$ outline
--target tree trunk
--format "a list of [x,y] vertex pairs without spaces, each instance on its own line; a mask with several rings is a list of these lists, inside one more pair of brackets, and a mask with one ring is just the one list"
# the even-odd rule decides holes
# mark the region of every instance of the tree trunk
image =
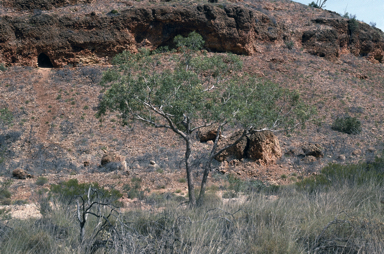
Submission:
[[202,205],[204,201],[205,191],[207,181],[211,166],[212,159],[210,159],[209,162],[207,162],[204,168],[203,180],[202,178],[200,193],[198,198],[197,203],[198,206]]
[[196,205],[196,201],[194,192],[194,188],[192,174],[191,169],[189,163],[189,158],[191,154],[191,147],[190,140],[189,137],[186,141],[186,146],[185,159],[187,178],[188,183],[189,199],[189,203],[191,206],[195,206]]

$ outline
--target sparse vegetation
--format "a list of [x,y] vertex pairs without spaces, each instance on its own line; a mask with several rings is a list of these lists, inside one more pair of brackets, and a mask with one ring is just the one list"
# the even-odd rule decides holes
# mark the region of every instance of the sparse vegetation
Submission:
[[5,181],[0,183],[0,205],[10,205],[11,203],[11,193],[8,189],[12,182],[10,181]]
[[357,134],[361,133],[362,129],[360,120],[359,120],[355,117],[346,116],[344,117],[338,117],[334,122],[331,129],[342,132],[349,134]]
[[320,8],[320,9],[325,7],[325,2],[326,4],[327,0],[316,0],[316,2],[312,1],[309,5],[310,7],[319,8]]
[[7,69],[3,63],[1,63],[0,66],[0,71],[4,72],[4,71],[8,70]]
[[48,183],[49,179],[48,181],[48,178],[44,177],[40,176],[42,177],[38,177],[35,183],[36,185],[41,186],[47,183]]
[[348,28],[349,34],[352,35],[359,29],[359,23],[357,19],[356,20],[356,15],[349,14],[351,15],[349,15]]
[[[384,164],[383,159],[378,159],[372,164],[364,164],[342,166],[337,164],[329,165],[319,174],[290,186],[274,189],[264,187],[255,192],[247,192],[245,202],[233,201],[223,204],[214,193],[208,192],[206,205],[192,209],[180,207],[183,197],[169,193],[154,193],[144,199],[147,205],[157,207],[161,205],[164,209],[131,210],[125,214],[113,213],[110,207],[104,210],[92,209],[97,214],[102,214],[105,219],[101,219],[102,223],[95,216],[89,215],[84,227],[83,241],[79,241],[79,223],[75,215],[78,209],[53,209],[41,220],[29,220],[22,223],[16,219],[7,225],[13,229],[8,231],[0,246],[1,253],[7,253],[11,250],[24,250],[24,248],[41,248],[46,253],[71,253],[93,247],[108,253],[120,252],[124,249],[130,253],[142,253],[149,248],[157,250],[166,243],[174,252],[207,253],[220,249],[228,253],[314,253],[317,249],[328,250],[324,253],[337,253],[361,251],[368,253],[382,253],[384,246],[382,235],[384,222],[380,212],[382,208],[381,200],[384,189],[382,168]],[[236,197],[235,190],[242,189],[243,182],[233,177],[228,177],[233,190],[223,194],[224,198]],[[56,243],[58,235],[62,245],[68,247],[63,249]],[[91,194],[84,194],[85,198],[97,196]],[[335,244],[335,239],[344,244]],[[23,243],[21,243],[20,232],[22,232]],[[105,223],[109,227],[99,227]],[[168,253],[167,249],[159,253]],[[69,184],[75,187],[79,184]],[[38,241],[45,241],[44,245]],[[135,179],[134,183],[141,182]]]
[[286,41],[285,44],[288,49],[291,50],[294,48],[294,42],[292,41]]
[[71,179],[66,182],[64,182],[57,184],[52,184],[50,189],[51,194],[57,197],[64,202],[68,202],[70,200],[74,197],[79,196],[84,197],[82,198],[87,199],[87,192],[90,187],[97,190],[98,198],[101,200],[106,200],[112,204],[113,202],[118,200],[123,195],[119,191],[115,189],[107,190],[104,187],[100,187],[98,183],[85,183],[79,184],[77,179]]

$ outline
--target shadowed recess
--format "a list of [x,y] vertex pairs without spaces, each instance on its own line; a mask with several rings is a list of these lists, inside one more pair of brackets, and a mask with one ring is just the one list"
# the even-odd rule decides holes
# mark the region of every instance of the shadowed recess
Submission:
[[38,67],[45,68],[53,68],[53,64],[51,63],[50,59],[46,54],[42,53],[38,56]]

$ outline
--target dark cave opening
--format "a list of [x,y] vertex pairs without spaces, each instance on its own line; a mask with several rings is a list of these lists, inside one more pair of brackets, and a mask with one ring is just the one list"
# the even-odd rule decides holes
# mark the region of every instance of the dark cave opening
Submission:
[[46,54],[42,53],[38,56],[38,67],[45,68],[53,68],[53,64],[52,64],[50,59]]

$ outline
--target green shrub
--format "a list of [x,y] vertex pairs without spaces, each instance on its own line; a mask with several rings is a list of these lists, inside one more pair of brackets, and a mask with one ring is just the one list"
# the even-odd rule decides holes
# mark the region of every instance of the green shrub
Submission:
[[3,63],[1,63],[0,66],[0,71],[6,71],[7,69]]
[[2,182],[0,186],[0,204],[3,205],[10,205],[11,203],[11,193],[8,189],[12,182],[10,181],[4,181],[6,182]]
[[114,9],[113,10],[112,9],[110,13],[113,14],[118,14],[118,11]]
[[62,182],[56,185],[54,184],[51,185],[51,194],[55,195],[60,197],[62,201],[67,202],[76,196],[80,196],[86,200],[88,200],[87,194],[90,186],[93,189],[98,193],[94,193],[91,199],[95,199],[97,195],[100,200],[108,201],[112,203],[122,197],[122,195],[119,191],[115,189],[107,190],[104,188],[99,186],[98,182],[90,183],[85,183],[79,184],[77,179],[71,179],[66,182]]
[[7,109],[9,108],[2,108],[4,109],[0,109],[0,127],[2,123],[4,124],[8,124],[12,122],[13,118],[13,116],[12,112]]
[[356,18],[356,15],[349,15],[348,28],[350,36],[351,35],[355,33],[359,28],[359,23]]
[[320,8],[316,3],[312,1],[309,5],[308,3],[308,6],[316,8]]
[[300,190],[305,189],[311,193],[316,190],[323,189],[328,189],[328,187],[333,186],[333,187],[342,186],[346,183],[350,185],[361,185],[369,182],[373,182],[376,185],[382,186],[384,179],[384,159],[376,158],[375,162],[369,164],[365,163],[353,164],[349,165],[331,164],[323,168],[318,175],[303,179],[302,181],[296,182],[296,185]]
[[35,183],[35,184],[39,186],[43,186],[44,184],[48,183],[48,179],[44,177],[38,177]]
[[316,0],[316,4],[313,0],[310,4],[307,4],[311,7],[317,8],[321,8],[325,7],[325,4],[327,0]]
[[185,178],[181,178],[177,181],[180,183],[186,183],[186,179]]
[[286,47],[290,50],[294,48],[294,42],[292,41],[288,41],[286,42],[285,43]]
[[362,129],[360,120],[359,120],[355,117],[346,116],[346,117],[339,118],[339,117],[335,120],[331,128],[334,130],[345,133],[350,134],[357,134],[361,133]]
[[149,189],[143,190],[141,190],[141,178],[138,178],[134,177],[131,179],[132,185],[126,184],[123,187],[123,189],[126,193],[127,191],[127,197],[131,199],[136,198],[140,199],[138,200],[143,200],[145,197],[145,192],[150,192],[150,190]]
[[244,181],[232,175],[228,175],[227,179],[229,183],[229,190],[231,190],[235,192],[236,194],[240,192],[250,193],[253,192],[258,192],[265,188],[266,188],[265,184],[258,180]]
[[194,31],[189,34],[188,37],[183,37],[182,35],[178,35],[174,38],[174,42],[176,45],[176,47],[187,48],[193,50],[201,50],[205,42],[204,41],[202,36],[196,32]]
[[28,201],[24,200],[16,200],[11,203],[14,205],[21,205],[28,204]]
[[230,198],[234,198],[238,197],[238,194],[235,192],[231,190],[229,191],[227,191],[222,194],[222,198],[226,198],[226,199]]

